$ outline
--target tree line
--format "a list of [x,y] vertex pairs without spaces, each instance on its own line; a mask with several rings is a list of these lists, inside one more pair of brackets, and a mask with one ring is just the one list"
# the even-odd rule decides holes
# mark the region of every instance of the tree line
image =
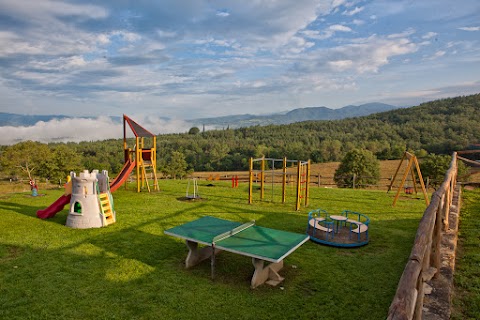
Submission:
[[[380,160],[401,158],[405,150],[413,152],[420,158],[429,154],[450,154],[454,151],[465,149],[472,143],[478,143],[480,139],[480,94],[438,100],[415,106],[362,117],[328,121],[309,121],[283,125],[258,126],[235,129],[213,130],[202,132],[196,128],[191,128],[188,133],[176,134],[164,134],[157,136],[157,158],[159,171],[170,176],[181,176],[192,171],[239,171],[248,170],[249,157],[256,157],[284,158],[302,160],[311,159],[313,163],[341,161],[348,152],[356,149],[367,150]],[[122,139],[108,139],[110,140],[75,143],[54,143],[44,144],[30,141],[20,142],[14,146],[0,146],[0,173],[5,177],[14,177],[22,174],[21,167],[27,164],[34,169],[33,175],[52,180],[62,179],[71,171],[106,169],[113,175],[119,172],[123,164],[123,148]]]

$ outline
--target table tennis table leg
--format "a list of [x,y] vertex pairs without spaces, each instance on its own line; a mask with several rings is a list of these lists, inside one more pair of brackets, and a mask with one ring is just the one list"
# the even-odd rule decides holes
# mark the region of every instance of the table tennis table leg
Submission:
[[265,261],[257,258],[252,258],[252,262],[255,268],[254,274],[251,281],[251,287],[254,288],[266,282],[270,285],[276,286],[277,285],[285,279],[279,275],[277,272],[283,268],[283,260],[277,263],[271,263],[265,267]]
[[[189,250],[189,252],[185,261],[185,265],[187,269],[188,268],[192,267],[205,260],[211,257],[212,255],[212,247],[209,246],[201,248],[198,248],[198,243],[196,242],[191,241],[187,240],[186,244]],[[216,249],[214,254],[217,254],[221,252],[221,250]]]

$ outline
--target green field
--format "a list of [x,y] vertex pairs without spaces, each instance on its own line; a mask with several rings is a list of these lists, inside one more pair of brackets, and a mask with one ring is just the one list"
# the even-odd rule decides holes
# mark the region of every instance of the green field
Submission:
[[255,219],[258,225],[299,233],[305,233],[308,208],[295,213],[293,192],[289,191],[289,203],[281,204],[266,191],[266,201],[247,205],[248,189],[244,183],[237,189],[230,188],[230,182],[199,182],[199,191],[204,200],[192,202],[181,201],[187,186],[187,180],[160,180],[161,192],[139,193],[122,188],[113,194],[118,223],[105,228],[80,230],[65,227],[68,206],[49,221],[36,218],[36,210],[46,208],[62,194],[63,190],[40,190],[46,196],[32,197],[27,193],[1,194],[0,202],[0,318],[7,319],[286,319],[384,319],[386,315],[412,246],[419,220],[425,208],[423,199],[401,197],[395,208],[391,206],[394,194],[376,190],[363,190],[312,188],[309,209],[322,208],[333,214],[348,208],[370,216],[370,242],[367,246],[355,249],[343,249],[323,246],[309,241],[285,259],[285,267],[280,273],[286,280],[278,287],[264,285],[252,290],[249,283],[254,269],[249,258],[225,252],[216,257],[216,280],[210,280],[210,265],[207,261],[187,271],[183,265],[188,250],[181,240],[163,234],[164,230],[206,215],[243,222]]

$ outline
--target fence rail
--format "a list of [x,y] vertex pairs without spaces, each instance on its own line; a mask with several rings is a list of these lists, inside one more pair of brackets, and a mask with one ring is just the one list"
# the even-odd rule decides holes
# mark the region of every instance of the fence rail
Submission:
[[441,251],[442,231],[448,230],[449,226],[449,214],[457,179],[457,154],[453,153],[451,162],[442,184],[432,196],[432,201],[425,211],[419,225],[413,247],[407,263],[399,282],[395,296],[390,306],[387,318],[388,320],[409,319],[422,319],[424,296],[424,283],[437,275],[441,266]]

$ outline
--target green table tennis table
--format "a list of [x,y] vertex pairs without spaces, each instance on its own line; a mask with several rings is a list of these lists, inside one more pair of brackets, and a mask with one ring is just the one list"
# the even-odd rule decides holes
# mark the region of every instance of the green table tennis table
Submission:
[[[251,282],[251,287],[254,288],[266,282],[271,285],[276,285],[284,280],[277,272],[283,268],[283,259],[310,239],[308,235],[289,232],[257,226],[254,221],[245,224],[213,217],[207,216],[164,231],[168,235],[185,239],[189,251],[185,263],[187,269],[211,257],[211,266],[212,278],[214,278],[215,266],[215,255],[222,251],[227,251],[246,256],[251,257],[255,270]],[[199,248],[199,244],[206,246]]]

